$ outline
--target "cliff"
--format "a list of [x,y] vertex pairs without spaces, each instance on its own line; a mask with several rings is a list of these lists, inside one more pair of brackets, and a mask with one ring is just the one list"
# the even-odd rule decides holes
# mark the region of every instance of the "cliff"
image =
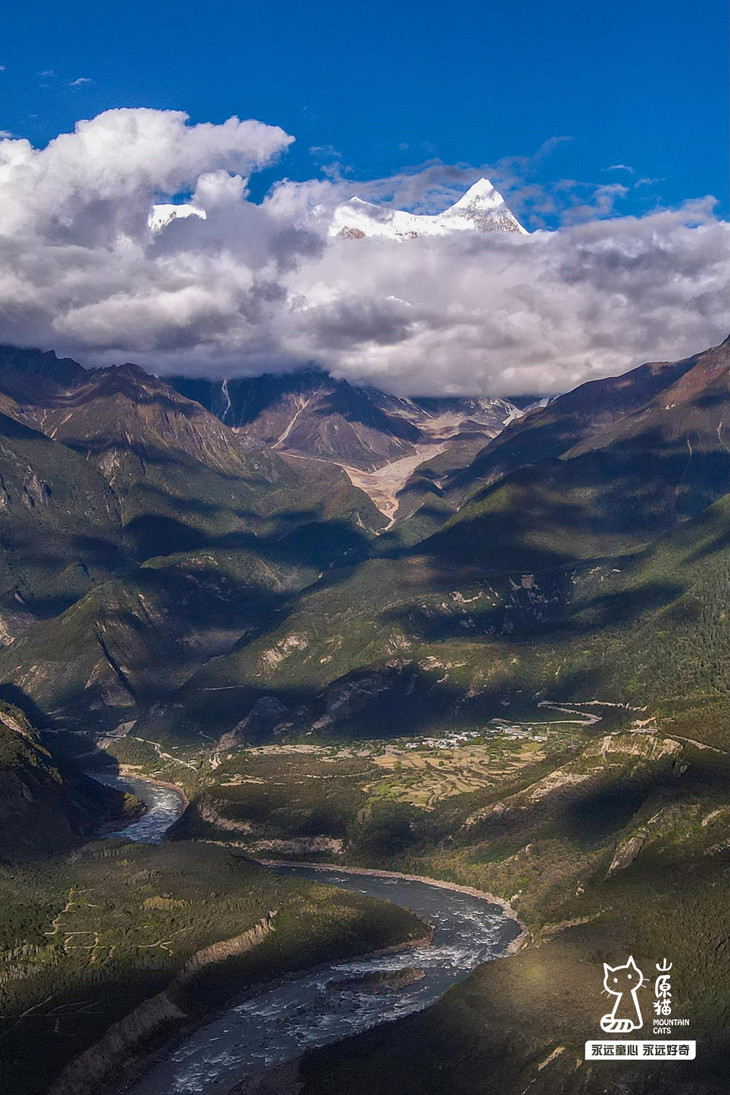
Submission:
[[181,1024],[188,1017],[178,992],[186,986],[201,969],[246,952],[263,941],[275,929],[272,922],[276,913],[271,911],[251,928],[232,938],[209,946],[199,951],[190,958],[165,990],[140,1005],[121,1020],[110,1027],[102,1039],[69,1064],[48,1091],[48,1095],[92,1095],[122,1071],[152,1037]]
[[91,781],[81,773],[59,765],[49,752],[42,746],[34,730],[20,710],[0,701],[0,861],[15,862],[25,858],[62,852],[89,835],[101,822],[122,812],[124,801],[123,794]]

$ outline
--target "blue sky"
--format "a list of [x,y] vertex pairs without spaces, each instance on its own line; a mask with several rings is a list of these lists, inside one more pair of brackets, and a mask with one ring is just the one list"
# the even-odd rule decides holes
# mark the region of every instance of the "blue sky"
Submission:
[[[718,214],[727,216],[727,42],[725,0],[705,0],[689,8],[656,0],[473,2],[450,5],[403,0],[399,3],[270,0],[266,5],[230,0],[104,3],[43,1],[6,7],[0,51],[0,128],[30,139],[37,148],[78,121],[115,106],[142,106],[185,110],[193,121],[221,122],[233,113],[283,127],[297,139],[279,167],[262,172],[255,183],[260,193],[283,174],[305,180],[333,163],[355,180],[382,177],[434,160],[478,166],[523,156],[518,171],[537,183],[576,180],[594,185],[622,183],[628,191],[615,202],[614,212],[635,213],[711,194],[719,199]],[[567,137],[536,161],[533,156],[546,142]]]
[[[53,349],[91,365],[133,360],[159,373],[233,376],[316,363],[354,381],[413,395],[550,393],[651,360],[674,360],[722,341],[728,332],[727,58],[725,0],[703,0],[690,11],[650,0],[566,0],[436,5],[428,0],[347,5],[329,0],[125,2],[36,1],[4,10],[0,49],[0,342]],[[349,224],[353,196],[421,213],[439,213],[484,174],[501,191],[528,233],[475,230],[366,239]]]

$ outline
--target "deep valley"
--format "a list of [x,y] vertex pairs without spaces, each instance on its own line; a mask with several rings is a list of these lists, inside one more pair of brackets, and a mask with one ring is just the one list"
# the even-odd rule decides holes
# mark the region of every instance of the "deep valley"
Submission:
[[[12,1095],[112,1095],[245,993],[309,969],[423,939],[429,917],[389,902],[267,867],[269,860],[388,871],[484,891],[509,904],[528,934],[516,954],[493,949],[466,977],[385,1026],[361,1024],[345,1042],[308,1039],[270,1073],[226,1075],[227,1090],[333,1095],[344,1090],[399,1095],[601,1095],[606,1071],[583,1056],[584,1042],[598,1035],[604,962],[617,966],[630,953],[647,972],[666,956],[673,964],[674,1012],[689,1020],[698,1059],[674,1064],[613,1062],[614,1078],[626,1095],[721,1095],[728,1069],[728,968],[730,595],[730,341],[682,360],[652,363],[551,399],[406,399],[336,380],[320,369],[223,381],[155,377],[134,365],[88,370],[54,353],[0,349],[0,888],[2,899],[0,1061]],[[145,804],[115,781],[120,774],[178,787],[185,805],[161,844],[138,843],[129,829],[145,819]],[[403,950],[403,975],[377,991],[418,995],[421,981]]]

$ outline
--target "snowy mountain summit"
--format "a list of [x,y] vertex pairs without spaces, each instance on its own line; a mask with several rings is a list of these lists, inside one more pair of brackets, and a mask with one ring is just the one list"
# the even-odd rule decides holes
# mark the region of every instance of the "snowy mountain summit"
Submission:
[[481,178],[452,206],[437,215],[415,214],[374,204],[355,197],[336,207],[329,231],[329,235],[350,238],[380,237],[398,240],[405,240],[425,236],[443,236],[458,231],[504,231],[522,233],[527,232],[514,216],[501,195],[487,179]]

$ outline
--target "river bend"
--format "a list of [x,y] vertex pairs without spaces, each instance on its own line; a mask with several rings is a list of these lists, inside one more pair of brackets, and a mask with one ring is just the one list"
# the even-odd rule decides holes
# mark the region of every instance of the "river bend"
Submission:
[[[313,865],[279,864],[271,868],[279,873],[315,880],[407,907],[433,927],[433,941],[384,955],[334,963],[280,980],[252,996],[232,1001],[221,1015],[197,1029],[151,1068],[129,1088],[129,1095],[223,1095],[239,1082],[298,1057],[301,1053],[426,1008],[481,963],[506,954],[522,928],[498,905],[483,897],[400,876],[360,875]],[[136,778],[95,775],[104,782],[133,792],[149,806],[146,815],[112,835],[157,844],[182,810],[182,799],[173,790]]]

